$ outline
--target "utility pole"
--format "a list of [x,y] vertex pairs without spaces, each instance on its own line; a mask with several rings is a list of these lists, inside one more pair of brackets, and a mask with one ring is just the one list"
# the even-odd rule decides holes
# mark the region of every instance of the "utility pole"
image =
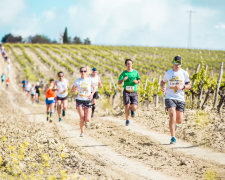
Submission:
[[191,18],[192,20],[192,14],[196,12],[194,11],[190,10],[185,12],[189,13],[189,17],[188,32],[188,37],[187,48],[191,48],[191,44],[192,32],[191,31],[192,27],[192,23]]

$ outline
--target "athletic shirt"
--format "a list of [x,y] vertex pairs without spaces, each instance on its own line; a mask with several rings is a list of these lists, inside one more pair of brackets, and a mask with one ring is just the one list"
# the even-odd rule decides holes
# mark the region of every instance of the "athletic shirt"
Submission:
[[32,86],[31,89],[31,93],[32,95],[36,94],[35,87],[36,86]]
[[26,91],[30,91],[31,89],[31,84],[29,82],[27,85],[26,83],[25,89]]
[[64,92],[62,91],[69,89],[68,88],[67,80],[66,79],[62,79],[64,80],[62,81],[57,80],[57,88],[58,90],[56,96],[62,98],[66,97],[68,95],[68,91],[65,92],[66,93],[60,94],[60,92]]
[[140,78],[139,74],[137,70],[134,69],[130,72],[126,71],[128,70],[123,71],[119,77],[119,80],[123,80],[125,76],[126,77],[127,75],[128,79],[125,81],[124,82],[124,86],[123,86],[125,90],[129,92],[133,92],[137,91],[137,84],[136,84],[132,81],[137,80],[141,79]]
[[46,92],[46,98],[52,98],[56,96],[56,92],[51,89],[53,88],[48,88],[48,90]]
[[36,93],[40,93],[40,86],[36,85],[35,87],[36,91]]
[[182,69],[181,69],[178,71],[173,71],[173,69],[171,69],[167,71],[164,76],[163,81],[166,82],[168,81],[168,86],[166,90],[166,98],[164,99],[174,99],[179,100],[185,102],[184,95],[184,90],[175,90],[176,83],[177,84],[179,84],[183,86],[186,84],[184,83],[188,83],[190,82],[190,78],[189,77],[188,72]]
[[74,87],[75,85],[78,89],[78,95],[76,99],[79,100],[85,100],[83,101],[91,100],[87,98],[91,95],[92,89],[91,85],[95,83],[92,82],[92,78],[88,77],[84,78],[86,79],[78,78],[73,84]]
[[[94,78],[92,74],[90,74],[91,79],[94,85],[95,85],[96,93],[98,90],[99,77],[97,74]],[[92,90],[93,92],[93,89]]]

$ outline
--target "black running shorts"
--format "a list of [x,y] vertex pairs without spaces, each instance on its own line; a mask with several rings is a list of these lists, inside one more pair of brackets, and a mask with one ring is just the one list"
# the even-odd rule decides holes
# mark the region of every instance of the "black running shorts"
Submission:
[[98,91],[96,91],[93,96],[93,99],[98,99],[99,98]]
[[76,99],[76,107],[79,107],[80,106],[84,108],[91,108],[92,106],[92,105],[90,100],[83,101],[85,100],[80,100]]
[[57,101],[60,100],[67,100],[68,96],[64,97],[58,97],[57,95]]
[[165,103],[167,111],[169,108],[175,107],[177,111],[184,112],[186,103],[185,102],[174,99],[165,99]]
[[127,92],[125,89],[123,92],[123,97],[124,105],[130,104],[134,104],[138,105],[138,92],[137,91],[133,92]]

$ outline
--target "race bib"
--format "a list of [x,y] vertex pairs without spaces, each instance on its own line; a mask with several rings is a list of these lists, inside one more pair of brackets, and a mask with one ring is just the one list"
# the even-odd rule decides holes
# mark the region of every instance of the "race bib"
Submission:
[[134,90],[134,86],[126,86],[126,91],[131,92],[135,91]]
[[171,80],[173,81],[169,81],[169,85],[170,89],[175,89],[175,86],[180,84],[182,83],[178,80]]
[[89,95],[88,91],[79,91],[79,96],[81,97],[85,97],[86,99]]
[[54,100],[54,97],[50,97],[50,98],[47,99],[49,100]]

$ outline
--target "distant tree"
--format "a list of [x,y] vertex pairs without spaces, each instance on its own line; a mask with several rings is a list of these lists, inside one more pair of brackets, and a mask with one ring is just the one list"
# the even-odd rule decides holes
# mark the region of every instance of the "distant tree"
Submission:
[[90,45],[91,43],[90,39],[89,38],[85,38],[87,39],[84,39],[84,44],[86,45]]
[[28,38],[28,42],[33,43],[48,43],[46,44],[51,43],[51,41],[47,36],[43,35],[36,35],[32,36],[29,36]]
[[80,38],[80,37],[75,36],[73,40],[73,43],[76,44],[82,44],[82,42]]
[[63,43],[67,44],[67,43],[71,42],[69,40],[67,29],[67,28],[66,26],[63,36]]
[[1,41],[4,43],[17,43],[22,42],[22,38],[23,40],[22,36],[15,36],[10,33],[8,34],[7,34],[3,37]]

